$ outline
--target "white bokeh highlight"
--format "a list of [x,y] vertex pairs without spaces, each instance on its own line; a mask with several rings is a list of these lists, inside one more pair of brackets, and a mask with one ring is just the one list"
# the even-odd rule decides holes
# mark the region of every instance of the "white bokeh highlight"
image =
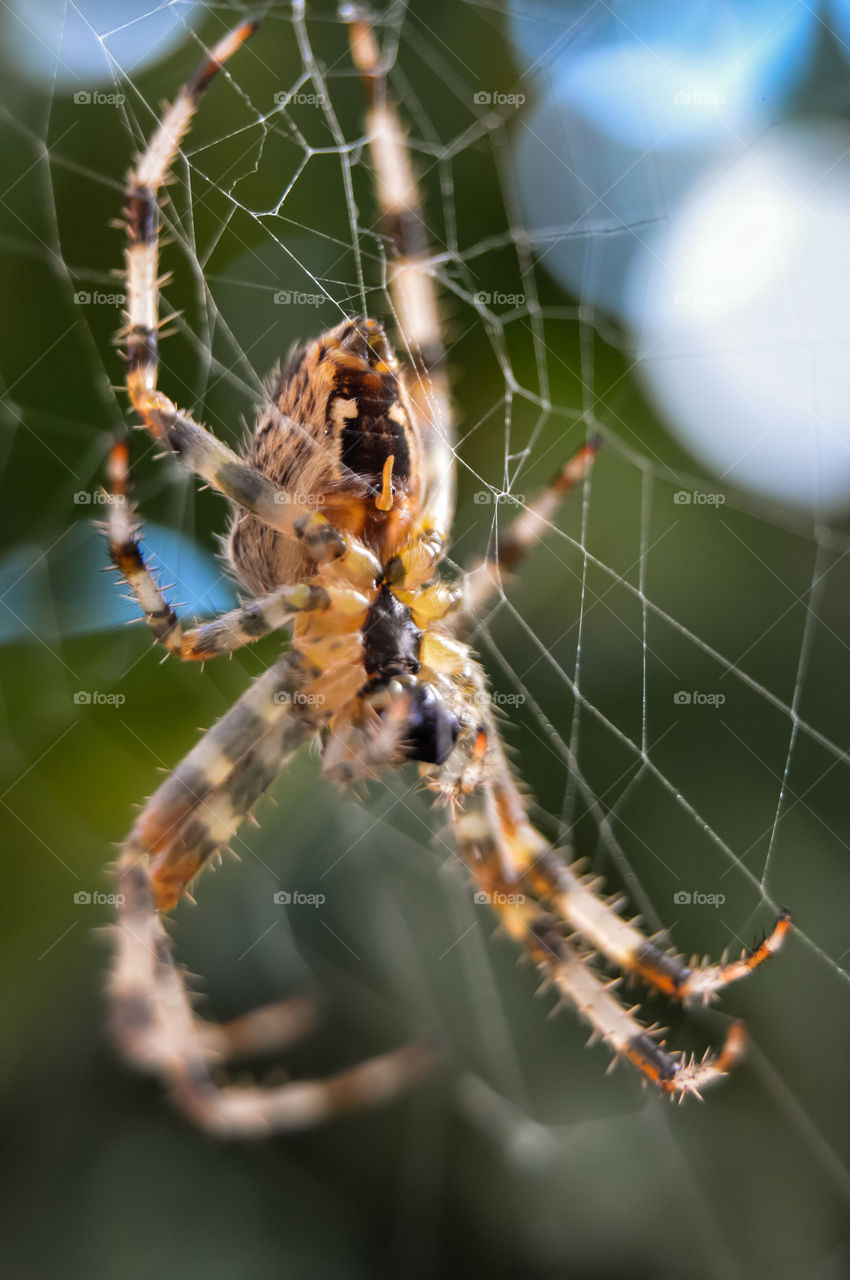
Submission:
[[58,91],[90,90],[113,85],[120,74],[134,72],[166,56],[186,38],[200,9],[196,3],[156,4],[146,0],[79,0],[69,5],[66,0],[11,0],[8,11],[6,59],[13,63],[17,74],[24,75],[41,88],[54,84]]
[[813,122],[776,128],[735,163],[705,180],[654,237],[629,274],[630,315],[637,318],[637,355],[645,386],[671,431],[694,456],[721,481],[804,510],[827,515],[850,507],[850,131],[842,124]]

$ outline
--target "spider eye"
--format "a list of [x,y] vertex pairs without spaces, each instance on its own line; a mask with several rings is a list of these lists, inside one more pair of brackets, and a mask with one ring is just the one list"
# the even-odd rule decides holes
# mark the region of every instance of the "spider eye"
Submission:
[[432,686],[418,683],[409,690],[409,712],[401,744],[406,758],[432,764],[442,765],[450,754],[457,740],[460,727],[456,715],[448,708]]

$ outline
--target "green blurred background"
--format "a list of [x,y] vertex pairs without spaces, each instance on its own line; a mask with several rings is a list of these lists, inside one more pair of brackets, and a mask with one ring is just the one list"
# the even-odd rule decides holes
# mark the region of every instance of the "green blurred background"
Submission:
[[[623,1067],[606,1079],[607,1055],[568,1012],[547,1020],[552,1002],[479,906],[454,861],[445,820],[405,772],[355,797],[333,789],[308,755],[281,778],[231,858],[176,915],[174,941],[218,1017],[288,994],[312,994],[323,1008],[322,1030],[285,1057],[293,1076],[324,1073],[423,1033],[440,1041],[444,1061],[435,1078],[387,1110],[259,1144],[221,1144],[189,1129],[153,1084],[118,1063],[104,1034],[109,907],[74,902],[76,892],[110,892],[108,866],[139,802],[278,651],[275,638],[206,671],[159,661],[142,629],[110,626],[104,547],[75,493],[96,491],[111,435],[125,420],[114,306],[74,304],[75,292],[119,290],[121,181],[155,108],[196,64],[192,38],[122,85],[125,106],[86,107],[6,71],[0,233],[4,568],[3,747],[2,1041],[3,1275],[16,1276],[299,1278],[461,1274],[599,1277],[838,1277],[848,1274],[848,811],[850,572],[848,528],[819,526],[728,492],[725,508],[674,505],[674,491],[704,483],[641,401],[624,344],[537,269],[545,355],[525,323],[488,326],[470,300],[476,290],[525,292],[521,255],[508,245],[504,161],[511,120],[482,122],[423,52],[455,49],[492,84],[512,86],[516,75],[497,12],[445,1],[397,16],[398,71],[435,241],[455,237],[461,260],[447,260],[441,281],[459,422],[459,504],[452,561],[470,563],[509,509],[474,499],[505,484],[505,457],[532,444],[514,489],[530,494],[598,423],[607,438],[584,503],[576,497],[475,637],[496,691],[526,699],[506,712],[504,729],[542,829],[585,855],[687,954],[747,945],[786,903],[800,926],[780,956],[710,1013],[645,1005],[687,1049],[720,1041],[728,1014],[747,1018],[753,1041],[748,1061],[704,1103],[672,1108]],[[171,189],[178,244],[164,250],[168,305],[185,313],[163,351],[162,386],[229,441],[239,443],[262,377],[294,340],[337,321],[335,305],[276,305],[276,290],[315,291],[307,267],[344,311],[360,310],[353,237],[337,146],[323,112],[306,103],[263,123],[278,90],[296,85],[302,64],[288,7],[273,8],[254,45],[206,99],[186,150],[194,159]],[[212,555],[224,505],[136,439],[137,495],[146,518],[190,537]],[[332,5],[314,6],[307,26],[347,142],[360,138],[363,100]],[[387,315],[376,237],[360,235],[370,312]],[[363,228],[375,225],[367,168],[355,146],[352,175]],[[220,4],[194,19],[199,36],[212,44],[240,11]],[[675,704],[678,688],[724,693],[722,709]],[[276,889],[325,894],[322,908],[276,906]],[[722,907],[675,904],[681,889],[724,895]],[[536,403],[542,362],[555,410],[542,421]],[[74,703],[80,689],[122,695],[123,705]],[[521,389],[506,428],[506,368]],[[573,692],[581,616],[581,698]]]

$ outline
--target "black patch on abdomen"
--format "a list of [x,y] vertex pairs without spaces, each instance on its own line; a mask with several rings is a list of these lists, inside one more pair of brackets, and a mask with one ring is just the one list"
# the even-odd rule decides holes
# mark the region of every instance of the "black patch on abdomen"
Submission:
[[341,434],[341,460],[347,468],[370,483],[379,485],[382,478],[384,466],[389,456],[393,456],[393,481],[408,481],[410,474],[410,459],[408,443],[404,427],[386,417],[367,416],[361,400],[358,417],[347,420]]

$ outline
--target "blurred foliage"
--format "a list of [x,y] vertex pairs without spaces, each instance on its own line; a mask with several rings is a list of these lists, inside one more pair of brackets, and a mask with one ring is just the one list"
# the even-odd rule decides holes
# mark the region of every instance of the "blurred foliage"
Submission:
[[[160,662],[140,628],[103,632],[66,637],[41,613],[29,640],[3,649],[3,796],[7,882],[0,904],[5,1051],[2,1056],[3,1270],[8,1277],[298,1277],[461,1274],[602,1277],[845,1276],[848,1192],[847,784],[850,564],[846,531],[816,529],[731,494],[724,508],[674,504],[674,491],[703,485],[640,400],[624,344],[539,272],[551,417],[524,395],[513,401],[508,448],[514,458],[531,445],[513,491],[533,493],[599,418],[609,440],[592,474],[583,574],[580,498],[558,517],[562,534],[539,548],[475,638],[496,690],[528,698],[505,718],[505,731],[544,831],[571,842],[690,954],[746,944],[772,918],[768,899],[792,906],[803,931],[762,974],[725,994],[723,1012],[747,1017],[754,1042],[749,1060],[706,1104],[671,1108],[623,1069],[607,1079],[605,1048],[583,1049],[586,1032],[570,1013],[549,1021],[534,978],[471,900],[444,823],[406,772],[356,797],[335,792],[308,754],[282,777],[238,848],[174,921],[176,945],[220,1017],[288,993],[313,993],[324,1009],[323,1029],[285,1060],[294,1076],[326,1072],[413,1035],[434,1035],[446,1052],[437,1077],[389,1110],[258,1145],[218,1144],[186,1127],[153,1084],[116,1062],[103,1027],[109,908],[74,903],[75,892],[111,891],[107,866],[137,804],[276,652],[275,639],[206,671]],[[128,112],[78,108],[9,76],[3,125],[5,192],[0,213],[5,548],[30,551],[51,592],[88,591],[71,558],[54,567],[69,529],[93,516],[72,495],[97,488],[110,435],[124,420],[114,309],[73,304],[75,290],[118,288],[120,187],[132,155],[128,118],[140,131],[197,60],[191,41],[128,86]],[[223,181],[244,207],[275,209],[304,154],[283,120],[268,134],[251,109],[296,80],[301,65],[287,9],[272,11],[248,57],[208,97],[187,146],[210,181],[192,171],[193,228],[214,297],[236,341],[210,330],[190,258],[168,248],[169,302],[186,314],[164,357],[162,384],[235,443],[261,376],[297,338],[331,322],[329,307],[276,307],[275,289],[307,290],[306,263],[348,308],[358,307],[348,214],[336,156],[314,158],[275,215],[253,219],[214,188]],[[512,123],[486,131],[444,70],[454,51],[489,83],[510,87],[516,77],[495,11],[442,1],[407,14],[398,55],[430,223],[441,241],[447,184],[453,188],[458,244],[465,253],[509,227],[500,172]],[[541,357],[527,322],[489,332],[462,293],[522,284],[515,251],[468,254],[468,277],[444,292],[459,420],[460,500],[452,559],[467,564],[488,545],[496,509],[474,495],[506,483],[505,369],[536,395]],[[138,443],[138,495],[145,514],[214,550],[224,507]],[[362,92],[346,69],[345,33],[326,4],[310,11],[310,38],[326,67],[345,138],[359,138]],[[682,1047],[720,1039],[724,1016],[646,1003]],[[272,899],[279,887],[326,894],[325,906],[282,912]],[[725,894],[723,908],[673,906],[679,887]],[[674,704],[678,689],[724,692],[722,709]],[[331,145],[320,112],[293,118],[316,146]],[[204,17],[200,34],[211,43],[233,17],[223,5]],[[366,172],[354,177],[365,226],[374,221]],[[122,704],[74,704],[80,689],[122,695]],[[173,207],[186,230],[186,167],[179,168]],[[373,241],[368,301],[385,314]],[[472,129],[440,167],[425,157]],[[579,712],[573,686],[582,618]]]

